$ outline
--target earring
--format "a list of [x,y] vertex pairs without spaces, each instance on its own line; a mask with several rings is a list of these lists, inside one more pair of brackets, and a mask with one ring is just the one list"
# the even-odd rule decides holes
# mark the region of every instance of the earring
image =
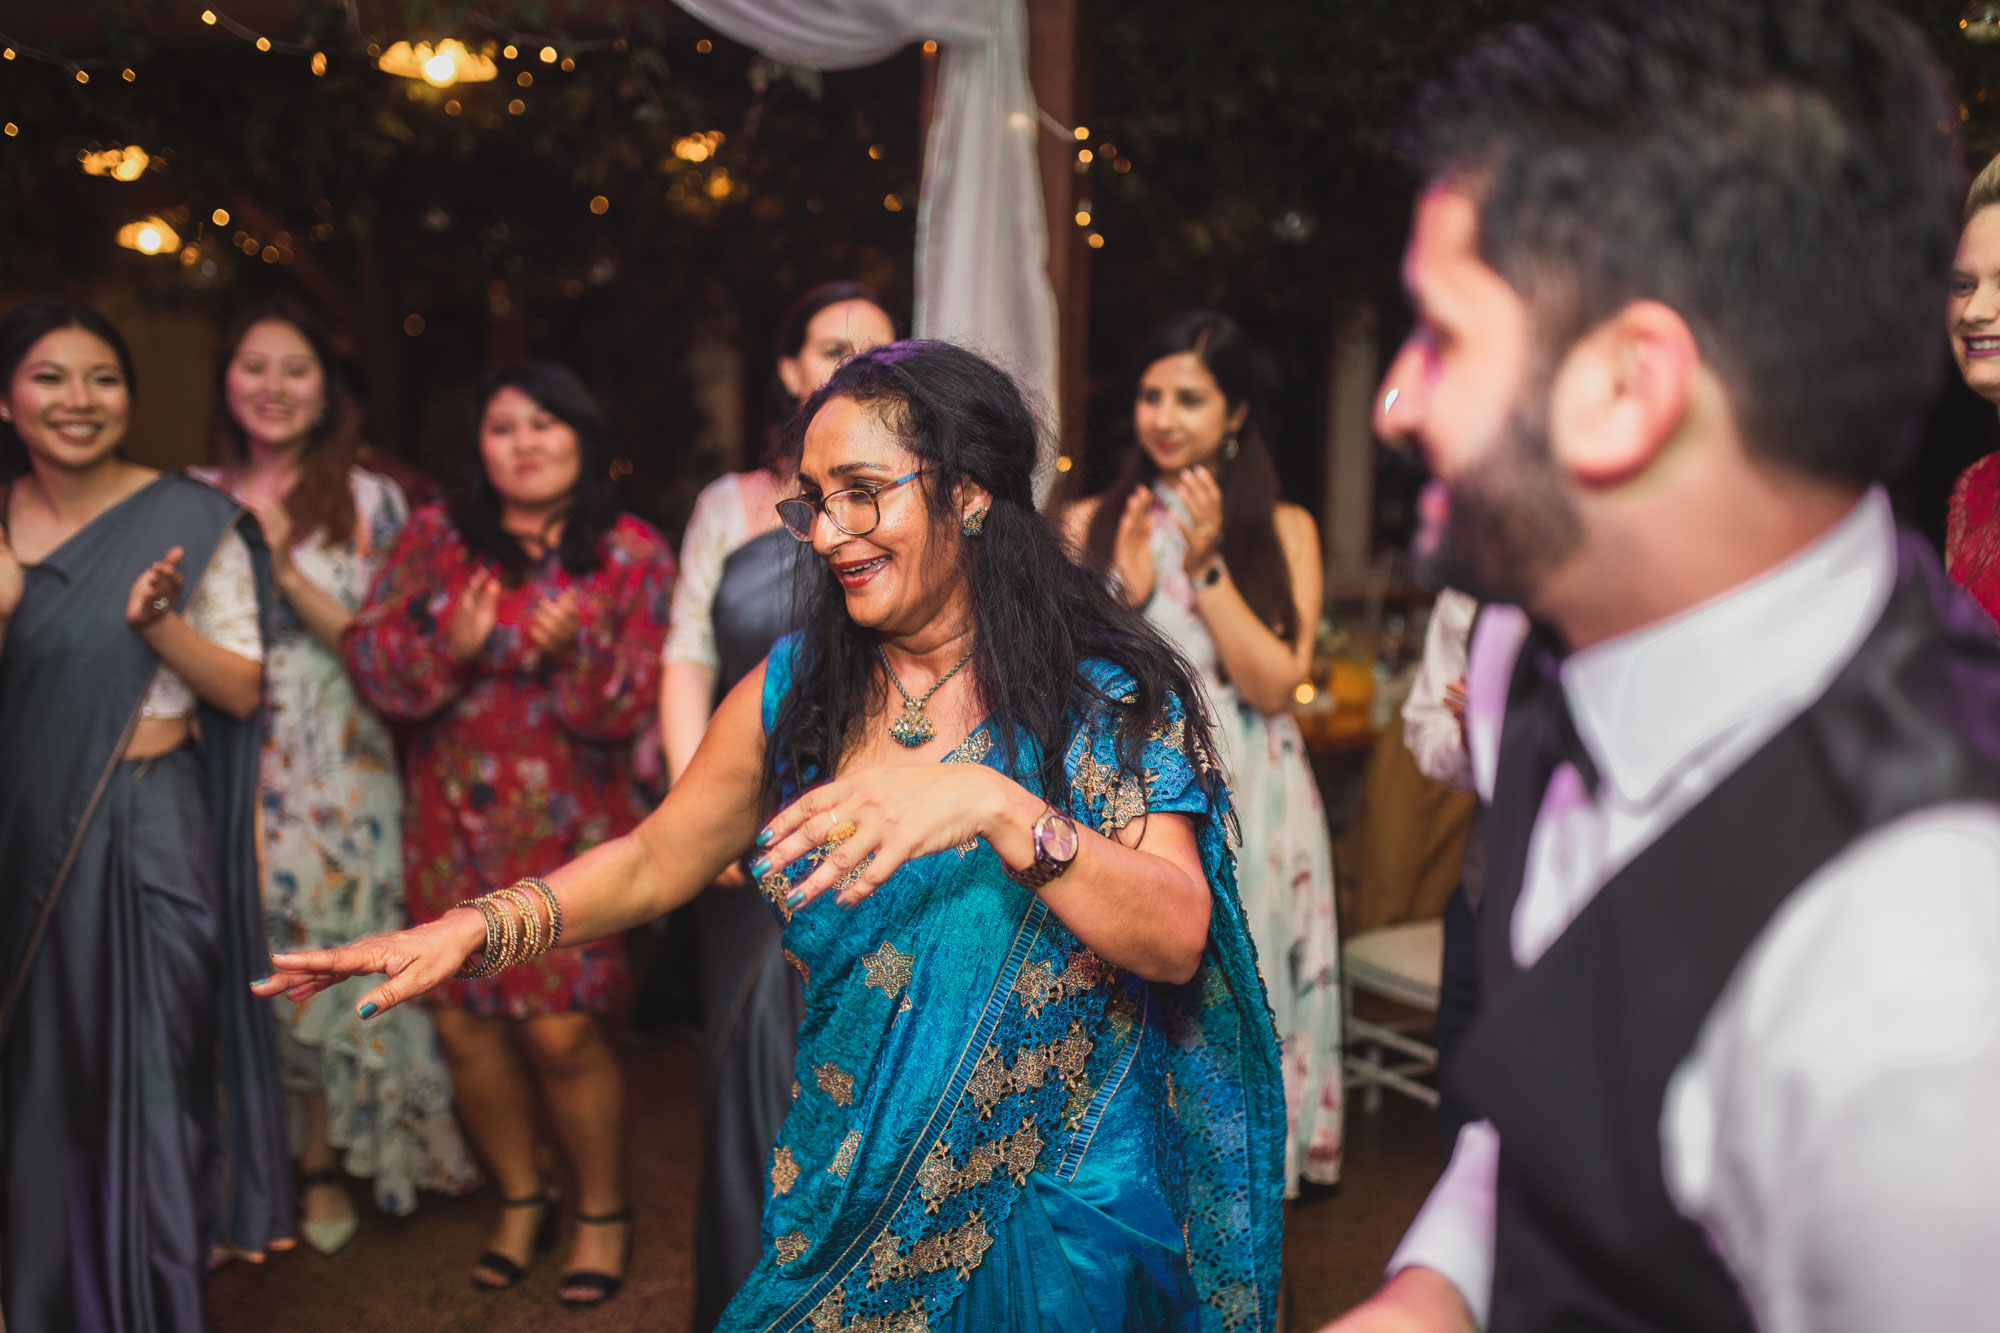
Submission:
[[987,511],[982,509],[971,513],[965,516],[962,523],[962,533],[968,537],[980,537],[983,533],[983,526]]
[[1240,446],[1237,436],[1233,433],[1225,438],[1221,452],[1225,462],[1233,462],[1237,457],[1240,451]]

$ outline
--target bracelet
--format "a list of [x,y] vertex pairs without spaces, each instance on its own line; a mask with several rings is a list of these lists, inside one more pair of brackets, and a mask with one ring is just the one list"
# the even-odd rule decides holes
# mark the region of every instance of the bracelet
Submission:
[[530,876],[520,880],[519,884],[529,886],[537,890],[544,900],[548,911],[550,923],[550,936],[547,948],[551,950],[560,944],[563,927],[561,903],[552,888],[542,878]]
[[468,957],[455,975],[460,978],[469,979],[489,975],[491,964],[497,956],[497,943],[500,929],[497,914],[491,905],[483,899],[476,898],[455,903],[454,907],[469,907],[479,911],[485,925],[486,939],[477,965]]
[[517,888],[511,887],[495,891],[492,895],[496,902],[510,908],[518,924],[520,952],[511,962],[529,961],[540,955],[542,931],[540,915],[532,898]]

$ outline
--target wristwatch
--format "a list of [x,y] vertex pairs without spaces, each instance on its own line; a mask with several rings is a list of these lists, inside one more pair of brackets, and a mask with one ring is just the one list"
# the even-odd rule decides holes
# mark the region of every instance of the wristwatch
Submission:
[[1068,870],[1078,852],[1080,841],[1076,823],[1050,806],[1032,824],[1031,833],[1034,849],[1034,862],[1020,870],[1006,869],[1007,875],[1017,883],[1031,890],[1038,890]]

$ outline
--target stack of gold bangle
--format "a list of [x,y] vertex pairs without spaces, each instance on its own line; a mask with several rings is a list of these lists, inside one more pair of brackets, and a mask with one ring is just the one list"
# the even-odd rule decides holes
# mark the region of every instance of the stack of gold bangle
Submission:
[[471,957],[456,975],[462,978],[489,977],[521,962],[534,959],[560,944],[563,926],[561,904],[550,886],[540,878],[526,877],[503,889],[454,905],[479,910],[486,925],[486,941],[482,952]]

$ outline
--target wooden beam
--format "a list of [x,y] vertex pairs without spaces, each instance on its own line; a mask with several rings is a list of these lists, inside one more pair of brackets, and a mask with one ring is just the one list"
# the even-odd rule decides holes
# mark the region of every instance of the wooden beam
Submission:
[[[1059,368],[1053,408],[1058,425],[1061,452],[1080,462],[1087,395],[1090,281],[1087,235],[1073,220],[1083,202],[1087,179],[1076,171],[1076,152],[1084,145],[1044,127],[1038,134],[1040,172],[1049,232],[1048,271],[1057,304],[1059,327]],[[1030,81],[1040,108],[1066,127],[1089,126],[1091,68],[1085,44],[1084,0],[1028,0]]]

